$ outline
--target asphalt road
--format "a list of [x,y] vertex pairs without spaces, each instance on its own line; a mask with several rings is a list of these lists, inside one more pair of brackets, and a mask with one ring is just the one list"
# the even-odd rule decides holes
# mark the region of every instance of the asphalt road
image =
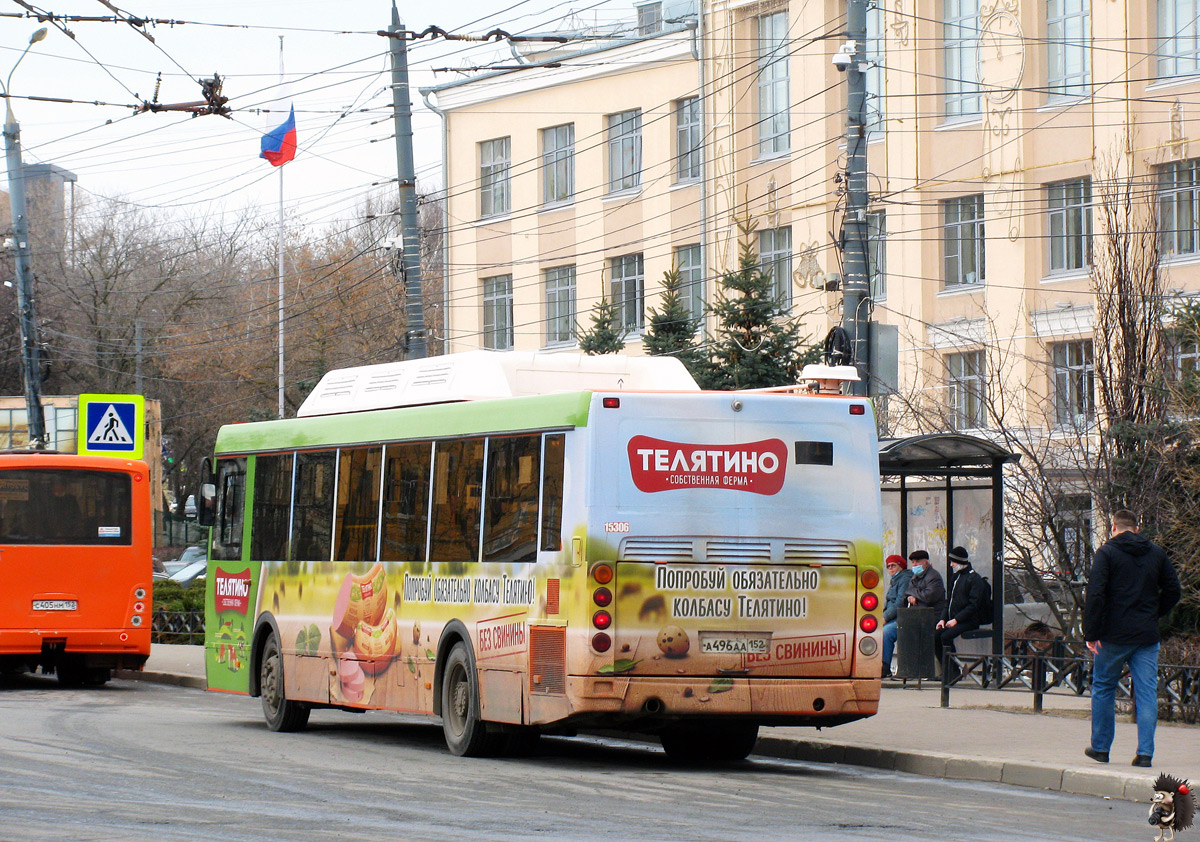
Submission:
[[265,729],[258,700],[148,683],[117,681],[97,690],[61,690],[51,678],[0,678],[0,842],[123,840],[406,840],[714,840],[948,840],[1038,840],[1153,839],[1143,805],[988,784],[933,780],[902,774],[779,760],[753,760],[725,769],[688,769],[671,764],[656,746],[592,737],[545,739],[533,758],[468,760],[447,754],[439,725],[390,715],[317,711],[306,733],[278,735]]

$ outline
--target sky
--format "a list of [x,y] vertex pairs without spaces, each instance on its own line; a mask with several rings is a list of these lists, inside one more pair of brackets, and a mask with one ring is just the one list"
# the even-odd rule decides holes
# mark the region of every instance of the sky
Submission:
[[[39,0],[38,12],[108,18],[115,12],[162,21],[140,30],[124,22],[62,21],[74,38],[55,27],[13,67],[39,24],[22,4],[0,0],[0,80],[8,78],[13,112],[19,122],[25,163],[51,163],[75,173],[81,204],[91,196],[116,197],[149,211],[182,217],[238,214],[249,208],[275,213],[280,198],[279,172],[259,157],[260,138],[270,118],[261,109],[278,107],[280,92],[290,90],[298,127],[297,159],[282,168],[285,213],[312,226],[332,225],[352,214],[366,194],[393,189],[396,170],[387,39],[376,34],[391,22],[391,0],[140,0],[135,8],[120,0]],[[582,24],[606,24],[635,17],[632,0],[462,0],[439,4],[398,0],[397,9],[407,30],[422,31],[432,24],[453,33],[481,35],[498,27],[515,34]],[[433,69],[481,64],[504,55],[495,44],[476,45],[425,38],[408,44],[414,107],[414,145],[420,190],[440,189],[441,121],[423,106],[417,88],[463,78],[461,74]],[[133,107],[155,96],[160,104],[201,100],[198,79],[221,75],[232,117],[136,112]],[[281,38],[286,85],[279,85]],[[43,102],[26,97],[51,97],[72,102]]]

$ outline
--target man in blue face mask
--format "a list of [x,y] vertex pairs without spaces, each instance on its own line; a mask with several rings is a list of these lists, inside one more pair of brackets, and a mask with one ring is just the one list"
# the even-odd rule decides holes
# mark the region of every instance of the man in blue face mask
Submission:
[[931,566],[928,552],[924,550],[916,550],[909,554],[910,568],[914,574],[905,596],[908,607],[930,607],[936,609],[939,617],[947,602],[944,582],[938,571]]

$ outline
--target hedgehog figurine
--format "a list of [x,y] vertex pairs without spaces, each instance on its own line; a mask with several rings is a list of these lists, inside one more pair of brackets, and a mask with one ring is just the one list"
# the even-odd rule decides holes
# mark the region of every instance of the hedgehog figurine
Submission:
[[1192,826],[1196,810],[1196,803],[1187,781],[1178,779],[1165,773],[1159,775],[1153,784],[1154,793],[1149,814],[1149,824],[1157,828],[1156,842],[1172,842],[1175,832],[1188,829]]

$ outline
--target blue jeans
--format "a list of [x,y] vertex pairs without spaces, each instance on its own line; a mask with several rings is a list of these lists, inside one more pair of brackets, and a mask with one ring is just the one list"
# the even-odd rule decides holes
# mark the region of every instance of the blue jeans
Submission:
[[882,661],[883,667],[885,671],[890,669],[898,634],[897,621],[893,620],[886,623],[883,628]]
[[1157,717],[1158,662],[1159,644],[1138,646],[1102,642],[1094,660],[1091,709],[1092,731],[1091,746],[1095,751],[1108,752],[1113,742],[1115,730],[1115,690],[1125,664],[1129,665],[1135,702],[1138,733],[1137,754],[1153,758],[1154,739]]

